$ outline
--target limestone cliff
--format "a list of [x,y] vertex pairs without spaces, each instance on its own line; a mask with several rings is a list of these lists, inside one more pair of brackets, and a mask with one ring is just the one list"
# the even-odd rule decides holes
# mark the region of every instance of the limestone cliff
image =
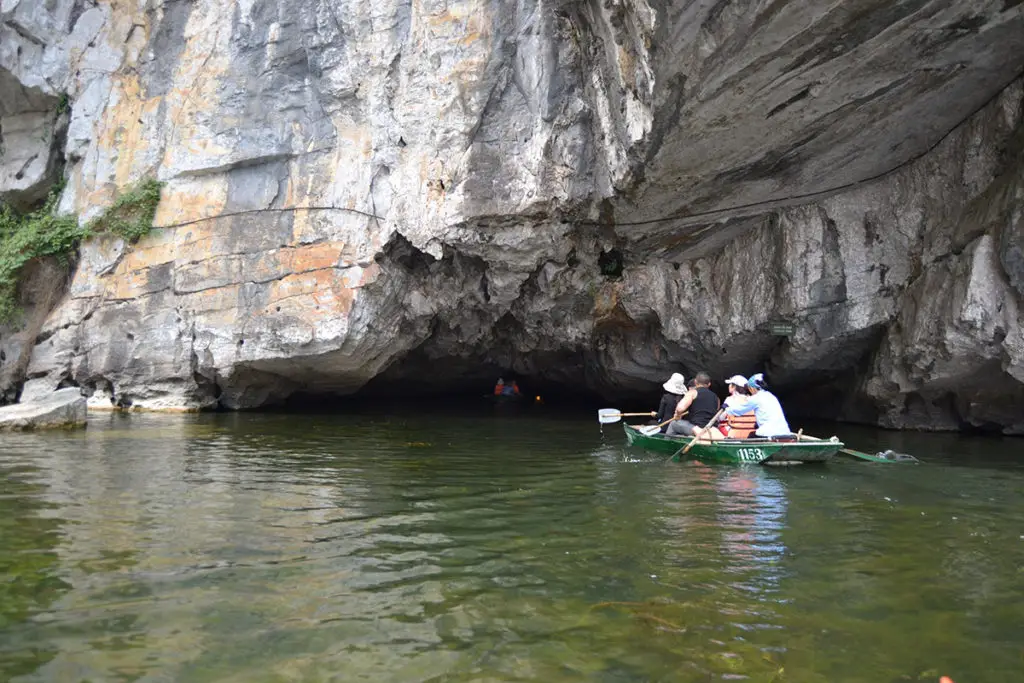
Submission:
[[[1024,84],[1024,4],[1016,0],[582,0],[297,0],[4,1],[0,8],[0,193],[9,202],[38,200],[58,173],[68,180],[61,207],[88,220],[134,179],[153,175],[166,183],[153,234],[131,248],[111,237],[87,243],[60,304],[17,333],[0,331],[0,350],[18,348],[26,368],[6,375],[30,397],[71,382],[93,391],[93,403],[176,409],[259,406],[301,392],[345,394],[372,386],[471,386],[501,369],[615,396],[650,393],[669,370],[705,368],[721,374],[761,369],[805,411],[899,427],[1024,429],[1024,339],[1019,308],[1024,294]],[[795,325],[793,337],[774,337],[769,326],[780,319]]]

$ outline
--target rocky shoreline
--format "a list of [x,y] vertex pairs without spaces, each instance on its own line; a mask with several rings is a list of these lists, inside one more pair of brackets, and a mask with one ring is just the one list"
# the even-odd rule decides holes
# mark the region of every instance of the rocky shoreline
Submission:
[[87,410],[86,399],[78,388],[68,388],[56,391],[42,399],[0,407],[0,431],[17,431],[76,428],[86,427],[87,421]]

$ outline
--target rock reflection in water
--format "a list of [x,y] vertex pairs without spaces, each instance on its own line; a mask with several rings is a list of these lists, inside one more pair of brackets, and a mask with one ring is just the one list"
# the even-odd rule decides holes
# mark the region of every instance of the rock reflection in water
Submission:
[[930,464],[903,469],[845,463],[788,470],[667,463],[595,433],[591,420],[396,416],[227,415],[102,417],[78,435],[22,435],[3,441],[0,554],[7,575],[0,612],[0,673],[21,683],[63,680],[275,681],[280,680],[720,680],[730,677],[834,681],[860,671],[865,681],[915,679],[935,668],[982,683],[1012,680],[1024,631],[1014,597],[1020,594],[1024,515],[1013,502],[1024,484],[1024,470],[1010,466],[948,467],[935,450],[912,445]]

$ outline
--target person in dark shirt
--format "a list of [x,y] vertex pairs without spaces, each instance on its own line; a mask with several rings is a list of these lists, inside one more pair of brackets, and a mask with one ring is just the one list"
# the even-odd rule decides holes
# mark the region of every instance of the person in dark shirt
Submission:
[[[688,391],[676,407],[675,412],[676,419],[669,424],[666,434],[670,436],[697,436],[717,413],[721,404],[717,395],[710,390],[711,378],[708,373],[701,371],[694,377],[695,388]],[[681,419],[684,413],[688,413],[687,419]]]
[[[676,408],[683,397],[687,392],[687,388],[684,376],[679,373],[673,373],[671,377],[663,385],[665,392],[661,399],[654,424],[661,424],[674,417]],[[664,426],[660,431],[665,432],[668,426]]]

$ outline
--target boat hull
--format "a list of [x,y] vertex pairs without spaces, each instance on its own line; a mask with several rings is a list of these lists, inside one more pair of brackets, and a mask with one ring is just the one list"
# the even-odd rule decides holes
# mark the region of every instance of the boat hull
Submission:
[[[711,442],[696,442],[686,455],[686,458],[709,462],[766,464],[771,465],[817,463],[827,462],[834,457],[845,444],[837,441],[799,442],[779,442],[759,438],[755,439],[728,439]],[[645,435],[632,425],[624,424],[627,441],[631,445],[667,455],[676,454],[690,442],[690,437],[670,437],[663,434]]]

